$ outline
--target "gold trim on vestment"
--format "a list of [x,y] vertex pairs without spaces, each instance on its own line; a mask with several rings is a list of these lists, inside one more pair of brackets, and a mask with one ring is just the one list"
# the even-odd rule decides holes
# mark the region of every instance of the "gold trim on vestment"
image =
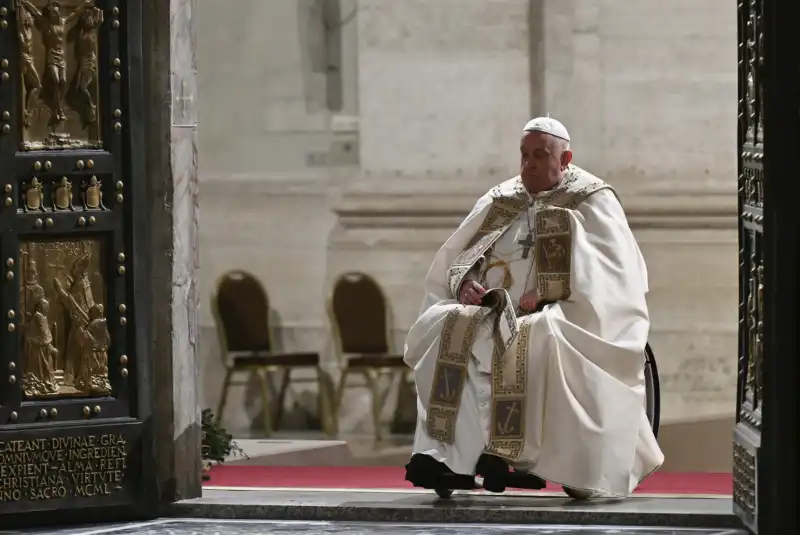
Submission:
[[[480,324],[489,317],[493,317],[492,408],[490,438],[486,453],[516,461],[523,451],[525,442],[525,410],[527,391],[527,366],[530,331],[533,315],[517,318],[513,304],[505,288],[487,290],[482,306],[456,306],[445,317],[429,401],[426,430],[431,438],[450,444],[454,441],[456,423],[474,340]],[[534,226],[535,246],[535,280],[540,301],[555,301],[567,299],[571,291],[570,281],[572,265],[572,231],[569,213],[593,193],[608,188],[607,184],[571,165],[558,187],[537,196],[534,202],[537,209]],[[453,296],[457,297],[463,278],[530,205],[531,199],[518,177],[506,193],[498,186],[491,191],[492,204],[479,230],[449,268],[448,285]]]
[[570,218],[568,209],[557,207],[550,207],[536,213],[536,221],[535,266],[537,290],[537,301],[542,302],[554,302],[568,298],[571,294],[572,232]]
[[[525,189],[520,178],[518,177],[509,184],[495,186],[490,193],[492,204],[479,229],[453,263],[448,270],[448,286],[453,297],[457,298],[459,289],[466,275],[481,258],[531,204],[532,197]],[[537,194],[534,201],[537,213],[548,208],[558,208],[573,210],[591,195],[603,189],[611,189],[608,184],[577,167],[570,165],[560,183],[553,189]],[[538,239],[539,228],[534,228],[534,239]],[[537,217],[537,227],[541,218]]]
[[488,213],[476,234],[470,241],[469,245],[458,256],[448,271],[448,281],[451,292],[455,297],[466,274],[481,257],[521,214],[530,204],[530,197],[520,183],[511,196],[501,196],[497,188],[492,192],[493,198]]
[[439,351],[435,367],[433,385],[430,393],[427,420],[427,432],[433,439],[452,444],[455,434],[455,424],[462,397],[463,388],[466,381],[468,359],[471,354],[472,345],[479,326],[492,309],[485,307],[459,305],[451,310],[445,318],[441,336]]
[[504,354],[511,345],[517,334],[517,325],[512,302],[505,289],[492,289],[484,297],[485,306],[475,306],[457,305],[445,317],[429,401],[427,420],[427,430],[430,437],[443,442],[452,443],[455,437],[455,425],[461,402],[463,389],[467,376],[468,361],[479,325],[494,313],[493,333],[494,353]]
[[492,360],[492,411],[489,443],[485,450],[486,453],[514,461],[519,458],[524,448],[525,436],[525,410],[526,406],[528,347],[532,316],[520,317],[518,334],[514,338],[511,345],[502,353],[495,351]]

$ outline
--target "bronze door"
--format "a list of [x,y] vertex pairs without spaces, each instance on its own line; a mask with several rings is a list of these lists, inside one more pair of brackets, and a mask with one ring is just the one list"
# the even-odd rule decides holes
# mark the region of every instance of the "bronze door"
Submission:
[[146,509],[154,495],[153,475],[147,361],[145,268],[142,237],[144,211],[141,31],[141,2],[117,0],[0,0],[0,177],[4,197],[0,211],[0,246],[2,321],[0,337],[0,515],[30,511],[99,508]]
[[739,4],[739,75],[740,79],[739,128],[740,149],[739,204],[740,208],[739,237],[740,250],[739,353],[737,400],[737,422],[734,433],[734,509],[747,525],[753,528],[756,524],[756,459],[761,440],[762,402],[763,387],[762,378],[764,290],[763,235],[763,93],[762,83],[763,63],[763,14],[758,1],[750,0]]
[[738,55],[739,99],[738,121],[739,153],[739,233],[740,255],[739,346],[736,424],[733,443],[734,510],[750,531],[767,535],[796,532],[796,376],[798,317],[797,313],[798,247],[796,193],[800,160],[800,85],[796,77],[800,56],[796,30],[798,21],[793,2],[785,3],[774,0],[740,0],[738,7]]

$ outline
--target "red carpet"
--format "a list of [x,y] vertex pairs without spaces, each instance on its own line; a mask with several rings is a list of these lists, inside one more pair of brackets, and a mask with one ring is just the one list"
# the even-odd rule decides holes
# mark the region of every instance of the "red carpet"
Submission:
[[[404,480],[405,471],[403,467],[349,467],[345,466],[323,467],[289,466],[235,466],[217,465],[210,471],[211,479],[203,484],[207,486],[224,487],[258,487],[340,489],[412,489],[411,484]],[[733,486],[731,473],[656,473],[649,478],[637,489],[638,493],[697,495],[707,494],[722,495],[731,495]],[[547,491],[560,491],[559,485],[548,485]]]

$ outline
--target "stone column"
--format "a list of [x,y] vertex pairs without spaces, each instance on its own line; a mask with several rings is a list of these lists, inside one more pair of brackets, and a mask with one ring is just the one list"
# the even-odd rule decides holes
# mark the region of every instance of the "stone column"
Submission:
[[145,0],[144,40],[145,84],[145,111],[147,119],[147,176],[141,178],[148,181],[150,193],[150,224],[152,302],[150,359],[153,373],[154,430],[160,497],[163,503],[201,496],[200,465],[201,425],[198,387],[197,334],[199,300],[197,295],[198,263],[197,230],[198,226],[196,84],[193,0]]

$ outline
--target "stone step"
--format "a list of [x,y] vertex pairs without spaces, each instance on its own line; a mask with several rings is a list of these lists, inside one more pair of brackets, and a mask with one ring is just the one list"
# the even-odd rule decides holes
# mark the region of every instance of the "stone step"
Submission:
[[205,487],[201,498],[174,503],[169,515],[176,517],[218,519],[258,519],[308,521],[470,523],[502,523],[625,526],[655,526],[693,528],[742,529],[741,523],[732,511],[731,498],[648,496],[636,496],[625,499],[608,499],[576,502],[559,493],[542,493],[536,496],[512,491],[502,495],[492,495],[480,492],[460,492],[448,500],[439,500],[432,491],[408,490],[306,489],[271,488],[229,489]]
[[[138,535],[145,533],[152,535],[195,535],[201,533],[220,533],[242,535],[290,534],[299,535],[362,535],[366,533],[373,535],[428,535],[432,533],[444,533],[455,535],[559,535],[748,535],[745,530],[677,528],[654,527],[650,528],[599,525],[569,527],[561,525],[459,524],[396,523],[392,522],[381,523],[311,522],[305,521],[300,524],[296,522],[268,520],[231,520],[178,518],[157,520],[150,522],[108,526],[87,526],[86,533],[101,535],[107,533],[117,535]],[[76,532],[65,529],[57,534],[70,535]]]

